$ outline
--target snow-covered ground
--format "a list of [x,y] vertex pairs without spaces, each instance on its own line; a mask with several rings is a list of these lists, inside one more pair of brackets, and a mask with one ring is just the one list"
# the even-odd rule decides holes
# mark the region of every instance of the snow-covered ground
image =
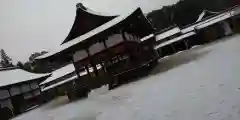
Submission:
[[90,94],[89,98],[71,103],[68,103],[67,98],[62,97],[41,107],[17,117],[13,120],[96,120],[176,120],[240,120],[240,34],[202,47],[197,47],[189,51],[182,52],[171,57],[167,57],[160,61],[158,67],[153,71],[151,75],[133,83],[128,84],[111,91],[107,91],[104,87],[94,91]]

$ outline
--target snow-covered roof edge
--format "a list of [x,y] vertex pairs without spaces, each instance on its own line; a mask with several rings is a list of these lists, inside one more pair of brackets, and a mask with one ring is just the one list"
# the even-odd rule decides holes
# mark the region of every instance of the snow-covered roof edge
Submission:
[[191,32],[187,33],[178,37],[175,38],[162,43],[154,47],[154,49],[158,49],[167,45],[169,45],[175,42],[180,41],[184,39],[192,36],[196,34],[195,32]]
[[103,16],[108,17],[119,16],[117,15],[107,15],[106,13],[98,12],[94,10],[93,10],[86,6],[81,3],[79,3],[75,6],[77,6],[77,8],[82,10],[90,14],[92,14],[98,16]]
[[[75,19],[73,23],[72,27],[64,41],[61,44],[61,45],[73,40],[74,39],[92,30],[109,21],[113,19],[119,15],[110,16],[106,15],[105,15],[101,13],[94,11],[85,6],[81,3],[79,3],[76,5],[77,9]],[[87,25],[86,23],[87,20]],[[82,27],[83,26],[85,27]]]
[[76,74],[75,76],[72,77],[67,79],[54,84],[49,86],[42,89],[41,88],[41,92],[42,90],[43,92],[48,90],[51,89],[52,89],[64,84],[74,80],[78,78]]
[[40,83],[40,85],[44,85],[45,84],[53,81],[57,79],[67,75],[74,72],[75,70],[75,68],[73,64],[69,64],[65,66],[52,72],[52,75],[49,77],[44,81]]
[[177,26],[173,28],[160,34],[156,35],[156,40],[159,41],[171,36],[181,32],[180,28]]
[[[45,54],[36,58],[37,59],[43,59],[51,56],[64,50],[81,42],[102,32],[110,28],[119,23],[128,17],[137,10],[137,9],[133,11],[123,15],[121,15],[102,25],[96,28],[81,36],[74,39],[73,40],[66,43],[61,46],[53,51]],[[139,7],[138,9],[140,9]]]
[[[201,20],[183,27],[181,30],[181,34],[182,33],[184,34],[194,30],[196,27],[202,24],[207,24],[205,23],[210,22],[213,23],[208,25],[211,25],[213,24],[217,22],[213,22],[211,21],[216,21],[218,22],[229,18],[234,16],[240,14],[240,6],[235,6],[231,8],[221,12],[217,12],[220,14],[214,16],[208,17],[204,19]],[[229,17],[226,17],[227,16]]]
[[29,81],[33,80],[38,79],[49,76],[52,74],[50,73],[46,74],[42,74],[32,73],[26,71],[18,68],[16,68],[14,69],[7,70],[1,71],[0,72],[0,79],[1,77],[0,83],[0,87],[3,87],[16,84]]

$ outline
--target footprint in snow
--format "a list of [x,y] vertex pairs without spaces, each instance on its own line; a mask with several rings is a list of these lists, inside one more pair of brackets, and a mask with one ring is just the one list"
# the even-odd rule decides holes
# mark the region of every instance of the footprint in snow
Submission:
[[223,100],[219,103],[222,104],[226,101]]
[[223,87],[225,85],[223,84],[219,84],[219,87]]
[[205,115],[209,116],[221,116],[221,114],[219,112],[215,111],[213,112],[211,112]]

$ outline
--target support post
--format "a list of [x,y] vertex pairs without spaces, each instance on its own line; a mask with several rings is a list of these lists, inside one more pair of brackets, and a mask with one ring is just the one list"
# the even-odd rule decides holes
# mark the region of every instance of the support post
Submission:
[[90,72],[88,66],[85,66],[85,68],[87,71],[87,73],[90,79],[91,75],[90,77]]
[[12,107],[11,111],[12,113],[12,117],[15,117],[14,110],[15,109],[12,102],[12,95],[9,88],[7,90],[9,94],[10,97],[8,99],[10,102]]
[[105,73],[107,73],[107,71],[102,61],[101,63],[100,63]]
[[186,48],[189,49],[189,44],[188,46],[187,40],[183,40]]
[[75,69],[75,72],[79,79],[80,79],[80,77],[79,72],[80,72],[78,68],[77,68],[73,58],[73,56],[71,60],[73,65]]
[[88,57],[90,61],[91,66],[93,67],[93,71],[96,76],[98,77],[98,71],[96,65],[94,64],[92,59],[90,55],[89,49],[85,50],[87,51]]
[[173,44],[169,45],[171,46],[175,54],[177,52]]
[[124,41],[127,41],[125,34],[123,33],[125,33],[122,29],[121,33]]

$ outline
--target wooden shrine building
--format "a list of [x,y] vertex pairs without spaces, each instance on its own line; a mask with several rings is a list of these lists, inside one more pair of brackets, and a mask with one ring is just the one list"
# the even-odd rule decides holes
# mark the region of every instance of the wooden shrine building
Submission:
[[[74,64],[75,70],[79,79],[75,83],[77,87],[75,89],[81,90],[86,89],[94,89],[106,84],[109,84],[110,89],[131,79],[147,73],[147,72],[156,62],[158,57],[156,52],[153,47],[151,42],[156,41],[153,35],[154,30],[150,23],[139,8],[128,14],[116,16],[108,17],[101,15],[92,12],[81,4],[77,4],[77,12],[76,19],[70,32],[68,36],[60,47],[54,51],[51,52],[37,58],[39,61],[52,62],[56,61],[67,62],[71,62]],[[79,11],[83,11],[89,15],[81,18],[82,12]],[[91,19],[92,23],[85,24],[84,22],[89,20],[87,19]],[[93,16],[97,17],[94,20],[88,16]],[[103,19],[107,19],[105,22],[98,22]],[[88,73],[85,75],[81,75],[81,73]],[[94,23],[100,23],[97,25]],[[88,27],[90,26],[96,26],[94,27]],[[76,36],[74,37],[68,37],[70,36]]]
[[[4,69],[0,70],[0,79],[1,77],[0,84],[0,99],[1,109],[6,109],[11,110],[14,116],[29,110],[41,104],[40,97],[41,92],[40,90],[39,83],[46,79],[51,74],[40,74],[30,73],[21,69],[15,68],[11,68],[7,69]],[[5,115],[1,113],[0,118],[2,118],[1,114],[2,115]]]
[[[69,64],[52,72],[52,76],[51,76],[44,81],[40,83],[40,85],[42,93],[42,100],[45,102],[47,102],[54,99],[54,98],[67,95],[71,101],[78,98],[87,96],[86,92],[87,93],[90,92],[90,89],[83,89],[80,91],[76,91],[77,87],[79,87],[75,84],[80,82],[77,81],[83,81],[79,79],[75,71],[73,64]],[[80,72],[79,75],[81,78],[81,79],[87,76],[87,72],[86,70]],[[89,68],[89,72],[92,73],[93,71],[93,67]],[[101,69],[101,65],[97,65],[97,70]]]
[[204,18],[204,14],[205,10],[200,16],[199,14],[199,19],[195,22],[186,26],[182,27],[182,28],[175,26],[168,28],[155,34],[156,40],[155,44],[155,48],[158,52],[160,58],[169,55],[171,55],[178,52],[178,51],[182,51],[191,48],[192,46],[205,44],[216,40],[217,39],[234,34],[235,33],[239,33],[240,29],[239,15],[240,13],[240,6],[235,6],[233,7],[223,11],[218,12]]
[[77,77],[73,64],[69,64],[52,72],[51,76],[49,77],[44,81],[39,84],[39,85],[41,89],[42,95],[42,99],[44,103],[50,101],[59,96],[62,96],[66,94],[66,90],[67,91],[72,87],[73,83],[72,83]]

